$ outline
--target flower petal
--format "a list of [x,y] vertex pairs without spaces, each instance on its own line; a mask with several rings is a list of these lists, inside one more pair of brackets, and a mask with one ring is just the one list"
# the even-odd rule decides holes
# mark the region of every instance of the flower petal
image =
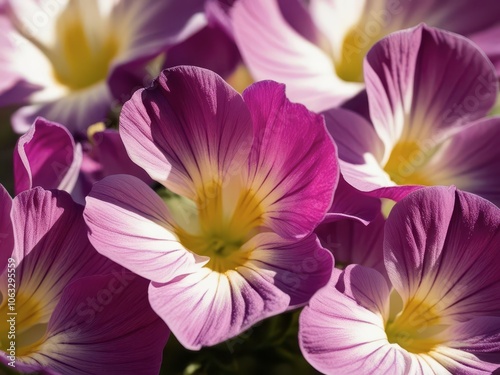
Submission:
[[284,85],[269,81],[254,84],[244,91],[243,96],[252,116],[255,137],[248,165],[248,186],[252,187],[260,198],[264,207],[264,223],[281,236],[298,238],[307,235],[321,221],[332,202],[332,196],[338,182],[339,172],[336,156],[336,148],[327,133],[322,117],[307,110],[303,105],[291,103],[286,97]]
[[170,229],[170,213],[166,205],[156,193],[143,182],[135,177],[126,175],[115,175],[106,178],[95,184],[88,198],[84,213],[85,220],[89,228],[89,238],[91,242],[100,253],[136,273],[150,280],[161,282],[166,282],[179,275],[187,273],[197,269],[206,263],[206,259],[193,254],[184,248]]
[[82,215],[83,207],[75,203],[68,193],[61,191],[45,191],[41,187],[20,193],[13,201],[12,216],[15,244],[12,256],[17,266],[16,279],[19,295],[30,296],[34,293],[45,293],[41,310],[46,320],[54,309],[65,286],[72,281],[81,277],[109,272],[118,267],[107,259],[96,252],[88,240],[86,227]]
[[289,304],[290,298],[276,287],[272,278],[246,267],[241,267],[237,270],[232,270],[223,274],[204,268],[194,273],[178,277],[165,284],[152,283],[149,290],[149,298],[151,305],[157,314],[165,321],[181,344],[188,349],[197,350],[204,346],[215,345],[239,334],[264,318],[283,312]]
[[50,122],[42,118],[37,118],[29,131],[20,138],[14,153],[15,190],[16,194],[36,186],[40,186],[46,189],[57,189],[71,192],[76,183],[79,174],[82,157],[81,146],[76,146],[72,136],[64,127],[56,123]]
[[347,287],[347,294],[343,294],[335,288],[335,280],[331,280],[327,286],[316,293],[301,314],[299,322],[299,343],[303,354],[307,361],[318,370],[324,373],[383,373],[390,374],[413,373],[416,365],[415,360],[411,358],[410,354],[398,347],[389,344],[384,328],[383,314],[389,298],[389,289],[385,280],[377,271],[358,266],[348,267],[347,274],[343,276]]
[[498,75],[500,75],[500,47],[497,42],[500,34],[500,25],[495,25],[487,29],[484,29],[480,31],[469,36],[469,38],[479,46],[486,54],[495,67]]
[[455,184],[459,189],[473,193],[483,197],[500,206],[500,182],[498,174],[500,167],[500,151],[497,140],[500,136],[500,117],[480,120],[469,125],[445,142],[430,164],[426,168],[426,172],[442,185]]
[[58,97],[49,102],[39,102],[37,101],[33,104],[22,107],[13,114],[12,123],[15,132],[23,134],[28,131],[30,127],[38,117],[43,117],[51,121],[55,121],[66,126],[72,132],[86,130],[90,125],[104,120],[112,102],[112,98],[106,85],[102,83],[83,90],[68,94],[62,97]]
[[489,374],[500,367],[500,318],[496,317],[482,317],[470,320],[470,321],[458,324],[444,332],[444,336],[448,336],[451,338],[446,343],[438,348],[433,355],[436,359],[439,355],[441,363],[446,363],[446,367],[453,373],[480,373]]
[[495,71],[478,47],[463,37],[444,31],[421,25],[415,28],[392,34],[375,45],[367,55],[364,66],[366,85],[369,101],[371,117],[377,133],[386,146],[386,161],[394,144],[400,139],[438,142],[445,134],[461,126],[486,115],[495,102],[498,89]]
[[205,185],[215,181],[222,182],[236,172],[246,160],[253,137],[250,116],[241,96],[214,73],[200,68],[190,67],[178,67],[164,71],[150,88],[137,91],[131,100],[124,105],[120,121],[122,139],[132,160],[147,171],[152,178],[178,194],[194,200],[203,192]]
[[296,307],[307,303],[314,293],[326,284],[330,278],[333,266],[333,259],[330,252],[322,248],[316,236],[312,234],[298,241],[286,241],[273,234],[261,234],[252,239],[249,245],[255,249],[251,254],[250,261],[244,265],[260,273],[265,273],[274,278],[276,287],[291,297],[290,307]]
[[356,220],[344,220],[321,224],[315,231],[319,238],[322,245],[333,253],[337,267],[344,267],[351,264],[357,264],[375,269],[383,275],[386,274],[384,262],[383,247],[383,237],[385,220],[379,208],[379,213],[375,219],[370,223],[366,225]]
[[346,182],[342,175],[340,175],[338,187],[336,189],[332,206],[329,210],[323,222],[330,222],[347,219],[352,219],[357,220],[365,225],[372,221],[380,213],[381,207],[381,203],[380,199],[372,197],[364,193],[359,191]]
[[[84,374],[129,374],[133,373],[150,374],[159,374],[163,349],[170,331],[152,310],[147,299],[147,281],[131,273],[127,275],[113,274],[83,278],[73,283],[66,288],[59,303],[50,320],[46,340],[34,358],[50,369],[59,373]],[[111,357],[109,349],[113,348]]]
[[12,206],[12,199],[9,194],[4,187],[0,184],[0,255],[0,274],[3,272],[8,263],[8,259],[11,257],[13,250],[14,246],[14,242],[12,222],[10,217]]
[[122,0],[116,4],[110,16],[110,23],[114,29],[119,30],[120,38],[126,43],[127,47],[114,63],[108,78],[109,87],[115,98],[122,102],[128,100],[134,91],[149,84],[148,77],[152,78],[147,69],[147,63],[173,46],[185,40],[206,26],[207,21],[203,14],[204,6],[204,0],[166,1],[145,0],[139,3],[132,0]]
[[282,14],[277,0],[243,0],[236,3],[233,8],[231,14],[236,41],[245,61],[256,80],[270,79],[285,83],[287,88],[287,95],[291,100],[305,104],[310,110],[321,111],[336,106],[346,99],[354,95],[362,89],[362,85],[357,83],[347,83],[340,80],[335,74],[334,66],[328,55],[315,45],[299,34],[287,22]]
[[495,266],[500,260],[500,209],[480,197],[445,187],[431,187],[414,192],[394,207],[386,223],[384,248],[386,268],[393,285],[404,300],[414,299],[426,304],[447,322],[459,322],[479,316],[490,315],[497,315],[500,310],[500,303],[495,297],[500,291],[500,277]]

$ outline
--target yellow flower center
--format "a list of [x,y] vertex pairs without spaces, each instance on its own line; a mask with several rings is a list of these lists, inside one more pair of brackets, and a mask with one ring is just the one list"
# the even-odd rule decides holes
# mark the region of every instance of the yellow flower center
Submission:
[[242,265],[248,260],[251,249],[244,247],[245,243],[261,231],[263,211],[259,200],[252,190],[239,187],[229,186],[224,187],[219,183],[215,181],[204,186],[204,191],[199,194],[196,202],[189,201],[184,198],[179,198],[175,201],[171,199],[166,202],[170,209],[177,223],[175,233],[183,246],[196,254],[211,257],[206,267],[218,272],[223,273],[229,270],[233,270]]
[[15,299],[15,305],[10,305],[7,293],[1,293],[2,300],[0,306],[0,315],[2,319],[0,327],[0,351],[8,352],[14,342],[16,356],[23,356],[28,355],[35,351],[42,342],[46,332],[47,324],[44,317],[43,305],[35,296],[30,293],[28,294],[18,293]]
[[339,77],[345,81],[350,82],[364,82],[363,69],[363,62],[365,57],[369,50],[382,35],[374,37],[369,37],[361,34],[357,28],[355,29],[351,29],[346,35],[343,42],[340,58],[335,59],[334,63],[336,72]]
[[[98,29],[99,25],[90,26],[85,24],[76,1],[71,1],[56,21],[56,36],[57,40],[53,48],[48,54],[53,65],[55,78],[62,84],[73,90],[81,90],[106,79],[112,61],[120,49],[119,38],[111,32]],[[102,20],[94,20],[98,23]]]
[[419,142],[413,141],[400,141],[395,145],[387,162],[384,167],[384,169],[395,183],[399,185],[427,185],[425,186],[435,185],[432,180],[432,177],[427,174],[424,168],[435,153],[437,149],[427,149],[420,146]]
[[409,352],[417,354],[422,353],[427,353],[433,350],[433,349],[444,341],[440,340],[438,334],[443,331],[446,327],[441,318],[437,313],[434,307],[426,304],[425,302],[413,299],[409,301],[399,313],[394,318],[389,320],[385,328],[388,340],[391,343],[397,344]]

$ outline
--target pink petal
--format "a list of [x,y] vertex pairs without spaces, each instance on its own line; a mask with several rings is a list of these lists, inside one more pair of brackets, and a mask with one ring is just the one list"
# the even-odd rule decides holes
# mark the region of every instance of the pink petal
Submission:
[[361,90],[362,86],[358,84],[344,82],[336,77],[333,63],[328,54],[302,36],[288,24],[280,10],[277,0],[243,0],[236,3],[231,12],[235,37],[243,58],[256,80],[270,79],[285,83],[287,88],[287,95],[291,100],[302,103],[312,110],[321,111],[335,106]]
[[457,191],[453,188],[433,187],[423,189],[411,194],[393,208],[386,225],[384,250],[386,267],[392,283],[404,300],[414,299],[422,301],[435,308],[437,313],[449,322],[462,321],[483,315],[497,315],[500,310],[499,300],[495,297],[500,291],[500,278],[495,265],[500,261],[498,249],[500,244],[500,210],[491,203],[477,196]]
[[290,307],[295,307],[307,303],[314,293],[326,284],[330,278],[333,266],[333,259],[330,252],[322,248],[316,236],[310,235],[298,241],[286,241],[273,234],[262,234],[251,240],[251,246],[255,248],[246,266],[258,272],[267,274],[275,279],[274,285],[291,297]]
[[63,126],[46,120],[42,118],[37,118],[29,131],[20,138],[14,153],[15,190],[16,194],[36,186],[40,186],[46,189],[57,189],[71,192],[76,183],[79,174],[82,157],[81,146],[76,146],[72,136]]
[[239,334],[264,318],[283,312],[288,306],[290,298],[274,285],[273,279],[264,274],[245,267],[241,267],[237,270],[232,270],[222,274],[203,268],[198,272],[178,277],[165,284],[152,283],[149,290],[149,298],[151,305],[155,311],[168,325],[176,337],[185,348],[192,350],[197,350],[204,346],[215,345]]
[[500,168],[500,151],[497,140],[500,136],[500,117],[483,119],[469,125],[446,141],[426,170],[439,184],[446,185],[455,184],[459,189],[476,194],[500,206],[500,182],[498,172]]
[[3,272],[8,263],[8,259],[11,257],[14,246],[14,242],[12,222],[10,217],[12,206],[12,199],[9,194],[4,187],[0,184],[0,255],[0,273],[4,273]]
[[344,276],[344,280],[347,286],[345,295],[335,289],[335,279],[314,295],[309,304],[302,311],[299,322],[299,341],[302,352],[307,361],[318,370],[324,373],[340,373],[344,374],[365,373],[379,373],[393,374],[410,373],[415,370],[416,362],[407,352],[389,343],[385,334],[383,317],[385,308],[389,297],[389,289],[385,280],[378,272],[365,267],[349,267]]
[[422,25],[415,28],[392,34],[375,45],[367,55],[364,67],[371,117],[376,130],[388,150],[400,139],[431,141],[437,142],[447,133],[461,126],[486,115],[495,102],[498,89],[495,71],[482,52],[472,43],[461,36]]
[[383,251],[383,237],[385,220],[379,208],[379,213],[375,219],[370,223],[366,225],[356,220],[351,219],[321,224],[315,231],[324,247],[331,251],[335,258],[336,264],[344,267],[351,264],[357,264],[375,269],[383,275],[386,274]]
[[187,250],[179,243],[170,226],[171,218],[168,208],[158,195],[148,186],[143,182],[135,177],[126,175],[115,175],[106,178],[95,184],[88,198],[84,213],[85,220],[89,229],[89,239],[96,249],[102,254],[132,271],[150,280],[161,282],[167,282],[179,275],[199,269],[207,260],[194,254]]
[[216,74],[207,70],[191,67],[178,67],[164,71],[150,88],[137,91],[131,100],[124,105],[120,121],[122,139],[132,160],[147,171],[152,178],[179,194],[194,200],[203,190],[204,185],[213,181],[226,181],[245,161],[253,137],[249,113],[241,97]]
[[84,374],[148,374],[155,375],[159,372],[162,359],[162,353],[170,331],[152,310],[147,299],[147,281],[133,274],[126,275],[112,274],[83,278],[73,283],[65,289],[60,301],[49,322],[46,340],[40,351],[41,357],[48,368],[59,373]]
[[335,146],[326,131],[322,117],[307,110],[303,105],[291,103],[286,97],[284,85],[269,81],[253,84],[242,94],[252,116],[255,137],[248,165],[248,186],[252,186],[262,200],[262,205],[266,207],[264,215],[265,223],[281,236],[300,238],[311,232],[324,217],[332,202],[332,196],[338,182],[339,174]]

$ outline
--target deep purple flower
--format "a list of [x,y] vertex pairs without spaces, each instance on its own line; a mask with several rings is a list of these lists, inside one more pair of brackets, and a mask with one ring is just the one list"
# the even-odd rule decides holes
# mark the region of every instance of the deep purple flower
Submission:
[[182,344],[190,350],[219,343],[242,332],[258,321],[307,302],[311,295],[328,281],[332,268],[332,255],[321,247],[315,235],[311,233],[330,207],[338,176],[335,147],[325,128],[322,117],[309,112],[304,106],[290,103],[284,93],[284,86],[273,82],[262,82],[252,85],[240,95],[213,72],[193,67],[180,67],[167,70],[147,89],[139,90],[124,106],[120,121],[120,132],[130,157],[153,178],[178,195],[179,205],[164,201],[144,183],[130,176],[111,176],[97,183],[87,199],[85,218],[90,230],[90,239],[98,251],[136,273],[151,280],[149,298],[154,309],[165,321]]
[[384,254],[385,266],[390,282],[374,269],[360,266],[348,266],[340,277],[332,278],[329,284],[315,295],[300,316],[299,340],[303,354],[314,367],[325,373],[446,374],[489,374],[500,366],[500,271],[500,209],[476,195],[459,191],[452,187],[429,187],[412,193],[394,207],[386,223],[384,239]]

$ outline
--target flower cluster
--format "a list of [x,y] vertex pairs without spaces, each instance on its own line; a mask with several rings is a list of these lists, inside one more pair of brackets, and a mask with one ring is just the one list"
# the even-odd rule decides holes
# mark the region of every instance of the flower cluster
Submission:
[[[4,152],[0,153],[5,172],[0,173],[0,372],[10,374],[188,374],[253,373],[398,374],[486,374],[500,371],[500,125],[498,93],[500,70],[500,8],[495,0],[471,1],[347,0],[0,0],[0,110]],[[222,363],[221,343],[231,353],[230,365]]]

